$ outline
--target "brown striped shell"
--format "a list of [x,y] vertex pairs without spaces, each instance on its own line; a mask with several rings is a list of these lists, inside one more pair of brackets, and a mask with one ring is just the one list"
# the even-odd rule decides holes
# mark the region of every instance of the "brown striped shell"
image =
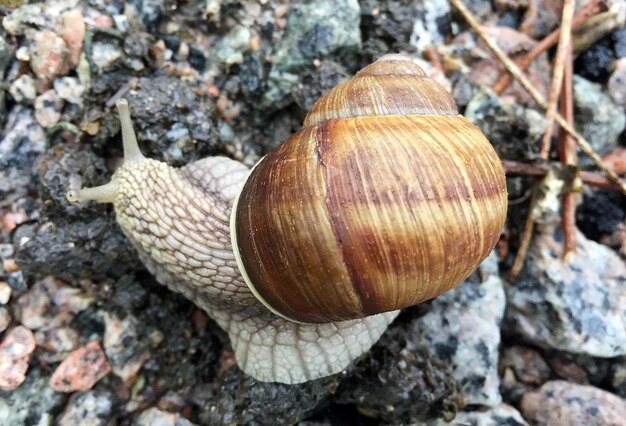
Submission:
[[253,170],[236,202],[231,221],[231,238],[242,274],[257,297],[274,312],[288,319],[303,322],[325,322],[352,319],[410,306],[432,298],[460,283],[480,264],[497,242],[506,217],[507,201],[504,172],[499,159],[488,141],[477,128],[457,112],[454,101],[442,86],[427,78],[421,68],[400,55],[387,55],[326,94],[312,108],[305,120],[303,128],[266,156]]

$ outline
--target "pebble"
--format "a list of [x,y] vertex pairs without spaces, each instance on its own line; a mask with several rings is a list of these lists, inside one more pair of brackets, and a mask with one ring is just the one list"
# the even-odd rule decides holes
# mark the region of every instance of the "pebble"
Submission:
[[62,77],[55,80],[53,84],[55,90],[62,99],[70,103],[80,106],[82,106],[85,87],[80,83],[78,78],[74,77]]
[[65,43],[56,33],[47,30],[36,33],[32,44],[30,53],[31,59],[30,63],[32,69],[36,76],[45,81],[50,81],[59,76],[64,75],[70,70],[70,63],[68,59],[69,52]]
[[55,90],[51,89],[36,97],[34,105],[35,107],[35,118],[39,125],[44,128],[48,128],[59,122],[61,115],[61,111],[63,107],[63,101],[56,92]]
[[111,371],[111,367],[107,360],[103,351],[98,341],[93,341],[79,348],[74,351],[57,367],[52,376],[49,383],[51,388],[59,392],[65,392],[86,391],[92,388],[97,382]]
[[64,281],[52,277],[48,277],[35,283],[28,292],[24,294],[17,300],[16,309],[16,317],[21,323],[34,330],[48,330],[67,325],[74,318],[75,314],[87,308],[93,300],[79,289],[68,286]]
[[440,24],[443,22],[449,23],[450,5],[448,0],[437,0],[436,1],[418,2],[415,7],[418,9],[417,15],[418,19],[416,19],[413,27],[413,31],[410,37],[410,43],[418,49],[418,51],[423,52],[425,48],[431,47],[444,41],[449,28]]
[[244,58],[244,54],[249,53],[252,47],[251,43],[253,36],[253,32],[245,26],[241,25],[236,25],[224,37],[219,40],[208,56],[211,60],[215,59],[219,64],[227,66],[243,63]]
[[12,319],[9,310],[4,306],[0,306],[0,333],[1,333],[7,329],[10,324]]
[[423,423],[424,426],[514,426],[526,426],[528,425],[520,413],[512,406],[505,404],[501,404],[481,411],[464,411],[458,412],[452,421],[448,421],[440,419]]
[[626,357],[617,358],[613,364],[610,375],[611,377],[611,386],[615,389],[615,393],[622,397],[622,398],[626,398]]
[[5,281],[0,281],[0,305],[6,305],[11,297],[12,289]]
[[626,106],[626,56],[615,61],[614,70],[611,75],[608,82],[608,92],[615,103],[621,106]]
[[72,9],[62,14],[61,23],[57,31],[60,37],[64,40],[68,50],[68,57],[69,63],[72,68],[78,64],[82,50],[83,43],[86,33],[86,27],[83,15],[80,9]]
[[32,332],[27,328],[23,326],[18,326],[8,331],[0,345],[0,390],[12,390],[18,387],[24,382],[30,358],[36,347],[35,340]]
[[291,92],[298,86],[302,72],[313,67],[313,61],[341,57],[343,64],[347,66],[354,65],[357,53],[361,50],[360,17],[360,6],[356,0],[323,0],[309,3],[305,2],[291,3],[285,32],[276,47],[276,58],[267,79],[267,89],[263,96],[260,107],[273,111],[286,106],[291,100]]
[[525,419],[535,424],[546,425],[616,426],[623,425],[626,418],[626,400],[615,395],[595,387],[575,384],[570,382],[557,380],[548,382],[538,390],[529,392],[523,396],[521,407],[521,411]]
[[458,390],[467,404],[498,405],[502,401],[499,389],[498,365],[500,336],[500,324],[504,315],[505,297],[502,281],[499,276],[496,256],[493,252],[479,267],[480,279],[470,279],[432,300],[431,311],[416,321],[412,326],[409,341],[422,343],[429,348],[436,358],[450,364],[450,375],[461,385]]
[[106,355],[112,366],[113,373],[124,381],[128,385],[132,384],[135,380],[140,369],[150,356],[143,343],[139,341],[137,331],[139,324],[137,319],[133,316],[129,314],[122,320],[108,313],[103,313],[105,329],[103,344]]
[[547,363],[538,351],[525,346],[517,345],[504,348],[500,361],[500,366],[499,368],[502,379],[501,391],[507,401],[512,401],[517,403],[526,391],[542,384],[548,380],[551,376],[551,370]]
[[133,426],[194,426],[195,424],[186,419],[177,413],[171,413],[154,408],[149,408],[143,411],[136,419]]
[[574,75],[574,91],[575,121],[580,131],[599,155],[604,155],[614,148],[620,135],[626,126],[626,116],[623,108],[618,105],[607,95],[603,92],[601,86]]
[[38,347],[45,350],[45,352],[40,354],[40,359],[44,360],[48,363],[56,363],[61,361],[67,357],[69,353],[79,347],[79,335],[77,331],[69,327],[62,327],[49,330],[35,332],[35,339]]
[[6,32],[12,35],[24,35],[27,30],[33,27],[43,27],[46,22],[45,16],[43,14],[43,4],[29,4],[18,8],[3,18],[2,25]]
[[65,409],[57,421],[59,426],[72,426],[76,425],[87,426],[107,426],[115,423],[114,419],[116,411],[114,405],[116,398],[112,391],[97,389],[86,392],[82,392],[72,395]]
[[9,90],[9,92],[15,101],[19,103],[24,102],[32,101],[36,98],[37,94],[34,80],[31,76],[27,74],[23,74],[11,83]]
[[507,319],[516,331],[530,341],[540,346],[569,352],[608,358],[626,354],[626,317],[623,310],[626,305],[626,266],[621,258],[610,248],[587,239],[579,231],[576,237],[577,245],[575,253],[566,262],[562,256],[562,236],[551,226],[543,226],[534,239],[528,253],[524,269],[518,278],[507,287]]

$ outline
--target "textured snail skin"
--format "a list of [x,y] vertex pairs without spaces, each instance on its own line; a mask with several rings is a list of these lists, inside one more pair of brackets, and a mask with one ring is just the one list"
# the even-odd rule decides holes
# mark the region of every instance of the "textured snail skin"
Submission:
[[273,314],[253,296],[238,271],[230,240],[229,217],[233,202],[250,171],[238,162],[222,157],[207,158],[178,169],[142,156],[138,149],[132,128],[126,102],[121,100],[118,104],[122,126],[125,156],[122,166],[116,170],[110,183],[100,187],[70,191],[67,198],[71,201],[91,200],[114,203],[118,224],[137,250],[142,261],[159,282],[180,293],[200,307],[228,333],[238,364],[243,371],[259,380],[295,384],[330,375],[341,371],[373,345],[398,313],[390,312],[357,320],[320,324],[300,324],[288,321]]

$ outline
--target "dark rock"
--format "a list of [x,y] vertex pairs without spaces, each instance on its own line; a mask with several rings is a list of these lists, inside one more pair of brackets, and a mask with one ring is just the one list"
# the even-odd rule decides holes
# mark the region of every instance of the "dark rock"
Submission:
[[199,405],[199,423],[205,425],[238,424],[273,425],[292,424],[305,417],[313,411],[317,405],[336,389],[337,384],[334,378],[321,379],[300,385],[289,385],[259,382],[244,374],[237,368],[229,368],[215,383],[197,387],[193,392],[194,402]]
[[300,83],[294,92],[295,103],[304,111],[309,111],[313,104],[324,94],[339,84],[347,80],[349,76],[345,69],[341,65],[331,61],[323,61],[318,68],[303,73]]
[[264,80],[264,64],[259,54],[253,54],[248,56],[241,65],[239,74],[240,88],[244,95],[250,97],[259,95],[263,88]]
[[539,159],[539,152],[537,143],[544,131],[546,122],[543,116],[535,110],[522,107],[516,103],[504,101],[487,88],[475,93],[469,102],[464,114],[467,118],[480,128],[483,133],[487,136],[501,159],[524,161],[532,161]]
[[626,302],[626,266],[616,253],[607,247],[586,239],[581,233],[577,234],[576,252],[570,255],[568,261],[563,260],[561,236],[550,226],[545,226],[534,239],[527,256],[525,266],[521,274],[507,289],[509,308],[507,314],[508,325],[527,339],[540,346],[599,357],[611,357],[626,354],[626,318],[623,314],[623,307]]
[[579,385],[563,381],[551,381],[542,386],[539,390],[527,393],[524,397],[521,404],[521,410],[525,418],[535,424],[543,424],[548,425],[555,424],[596,426],[621,425],[626,417],[626,400],[603,390],[590,386]]
[[613,44],[610,36],[607,36],[597,42],[578,56],[575,61],[574,68],[575,73],[589,80],[596,82],[605,82],[610,72],[610,68],[614,58]]
[[204,99],[199,99],[186,83],[179,79],[168,77],[158,77],[150,79],[141,79],[136,90],[130,93],[128,97],[135,130],[142,150],[146,156],[164,161],[177,166],[187,164],[192,161],[219,152],[217,133],[212,119],[214,104]]
[[25,195],[34,190],[38,160],[45,148],[45,138],[43,129],[36,123],[32,110],[16,106],[10,111],[0,144],[0,207],[8,207],[18,198]]
[[287,105],[291,100],[292,91],[298,86],[301,73],[308,69],[313,69],[313,60],[337,59],[351,68],[356,68],[356,56],[361,47],[359,6],[356,0],[344,0],[338,1],[325,0],[313,2],[292,2],[285,32],[276,49],[276,59],[270,71],[267,82],[267,89],[263,96],[261,107],[268,112],[277,110]]
[[502,379],[501,391],[506,400],[518,404],[523,394],[527,391],[541,385],[549,379],[552,375],[550,368],[540,353],[528,347],[517,345],[505,348],[501,356],[499,368]]
[[626,218],[626,198],[620,193],[615,191],[599,189],[601,190],[589,190],[585,192],[582,203],[577,210],[577,225],[587,238],[597,241],[603,236],[614,233],[619,225],[623,223]]
[[63,412],[59,417],[56,424],[60,426],[71,426],[75,425],[92,426],[105,426],[110,425],[116,413],[115,409],[117,401],[115,394],[109,390],[104,388],[96,389],[86,392],[81,392],[73,394]]
[[604,155],[615,147],[619,136],[626,126],[626,116],[623,108],[615,104],[611,98],[603,92],[600,86],[578,76],[574,76],[574,93],[575,121],[579,130],[599,155]]
[[3,426],[22,426],[26,424],[53,424],[53,413],[57,412],[64,404],[66,400],[66,396],[53,390],[48,385],[48,377],[37,365],[30,368],[25,382],[18,388],[12,392],[4,393],[0,393],[0,416]]

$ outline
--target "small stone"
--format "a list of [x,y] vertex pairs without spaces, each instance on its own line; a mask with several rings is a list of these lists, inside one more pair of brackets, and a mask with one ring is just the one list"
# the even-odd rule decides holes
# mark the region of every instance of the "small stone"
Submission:
[[470,412],[461,411],[456,413],[453,421],[447,421],[442,419],[421,423],[425,426],[459,426],[463,425],[490,426],[528,426],[521,413],[511,406],[506,404],[500,404],[485,410]]
[[17,300],[16,309],[16,316],[21,323],[34,330],[48,330],[67,325],[73,318],[75,314],[85,309],[93,302],[93,298],[87,296],[79,289],[68,286],[64,281],[52,277],[48,277],[35,283],[28,292],[24,294]]
[[55,370],[50,380],[50,387],[59,392],[65,392],[86,391],[92,388],[97,382],[111,371],[111,367],[107,360],[98,340],[92,342],[72,352]]
[[10,324],[12,319],[10,314],[8,310],[5,306],[0,306],[0,333],[1,333],[7,329]]
[[253,37],[253,33],[248,27],[241,25],[237,25],[232,28],[214,47],[208,57],[217,60],[220,64],[228,66],[235,64],[239,64],[243,62],[245,54],[251,51],[251,41]]
[[623,310],[626,305],[626,265],[614,251],[607,247],[587,239],[578,231],[576,252],[571,255],[567,261],[562,258],[562,238],[552,226],[542,226],[529,249],[524,269],[518,278],[507,287],[507,320],[514,330],[535,344],[568,352],[608,358],[626,354],[626,317]]
[[35,119],[37,120],[38,124],[45,128],[51,127],[59,121],[61,117],[61,112],[63,105],[63,101],[56,92],[57,91],[51,89],[38,96],[35,100]]
[[608,92],[617,105],[626,106],[626,57],[615,60],[615,68],[608,81]]
[[291,100],[291,93],[298,86],[302,72],[314,67],[314,60],[341,58],[341,62],[348,67],[355,64],[357,55],[361,47],[360,18],[360,8],[357,0],[322,0],[314,2],[299,2],[291,4],[289,12],[286,30],[276,48],[276,59],[273,64],[267,80],[267,89],[262,97],[261,108],[276,110],[286,106]]
[[41,79],[45,81],[50,81],[59,76],[64,75],[69,71],[70,65],[68,58],[69,53],[64,40],[51,31],[41,31],[36,34],[31,49],[31,67],[36,75]]
[[105,331],[103,344],[107,356],[112,366],[113,373],[119,377],[127,384],[132,384],[135,380],[140,369],[150,356],[143,343],[138,340],[137,331],[138,322],[136,318],[129,314],[122,320],[108,313],[104,313]]
[[12,288],[4,281],[0,281],[0,305],[6,305],[8,302],[10,298],[12,292]]
[[530,392],[524,395],[521,405],[521,410],[524,418],[535,424],[548,425],[577,425],[594,426],[623,425],[626,418],[626,400],[603,390],[590,386],[580,385],[560,380],[548,382],[542,386],[539,390]]
[[78,64],[86,32],[86,27],[83,15],[80,9],[72,9],[62,14],[62,21],[58,31],[59,36],[65,41],[68,51],[68,59],[71,68],[74,68]]
[[43,14],[43,4],[27,4],[16,9],[3,18],[2,23],[3,28],[11,35],[23,35],[29,28],[36,27],[41,27],[45,25],[45,18]]
[[156,425],[161,426],[194,426],[195,424],[186,419],[177,413],[171,413],[160,410],[156,408],[150,408],[143,411],[134,422],[134,426],[152,426]]
[[574,78],[574,89],[575,121],[580,132],[584,135],[598,154],[603,155],[610,151],[616,144],[619,136],[626,126],[626,116],[623,108],[615,104],[611,98],[603,92],[600,86],[575,75]]
[[23,326],[18,326],[8,331],[0,345],[0,389],[5,390],[12,390],[18,387],[24,382],[30,358],[36,347],[33,333],[27,328]]
[[418,51],[423,52],[425,48],[440,44],[444,41],[449,29],[450,21],[450,5],[448,0],[435,0],[437,1],[417,2],[415,6],[417,9],[417,18],[415,21],[410,39],[411,44],[416,47]]
[[2,269],[7,273],[13,273],[17,272],[21,269],[20,268],[19,264],[14,260],[16,259],[4,259],[2,262]]
[[112,391],[104,390],[93,390],[88,392],[83,392],[72,395],[64,411],[58,419],[58,426],[72,426],[76,425],[87,426],[105,426],[115,424],[113,418],[116,413],[115,406],[116,398]]
[[77,331],[69,327],[62,327],[49,330],[35,332],[35,339],[38,347],[47,351],[39,357],[49,363],[54,363],[59,362],[66,358],[70,352],[76,349],[79,345],[79,335]]
[[507,401],[512,401],[517,403],[526,391],[542,384],[548,380],[551,376],[551,372],[550,368],[539,352],[527,347],[519,345],[506,348],[503,352],[500,361],[500,369],[502,380],[501,391]]
[[103,69],[114,63],[118,59],[122,56],[122,52],[118,44],[119,43],[100,41],[102,42],[94,42],[92,50],[92,58],[93,62],[97,69]]
[[626,398],[626,356],[616,359],[614,362],[611,371],[611,385],[615,390],[617,394],[623,398]]
[[14,80],[9,89],[9,92],[16,102],[33,101],[37,95],[34,79],[28,74],[25,74]]
[[450,365],[450,374],[460,385],[459,392],[467,404],[496,405],[502,402],[499,389],[498,364],[500,337],[500,324],[504,314],[505,298],[502,280],[499,277],[496,257],[493,253],[479,267],[479,279],[470,278],[463,283],[432,300],[431,311],[416,320],[412,328],[408,341],[426,345],[436,357]]

